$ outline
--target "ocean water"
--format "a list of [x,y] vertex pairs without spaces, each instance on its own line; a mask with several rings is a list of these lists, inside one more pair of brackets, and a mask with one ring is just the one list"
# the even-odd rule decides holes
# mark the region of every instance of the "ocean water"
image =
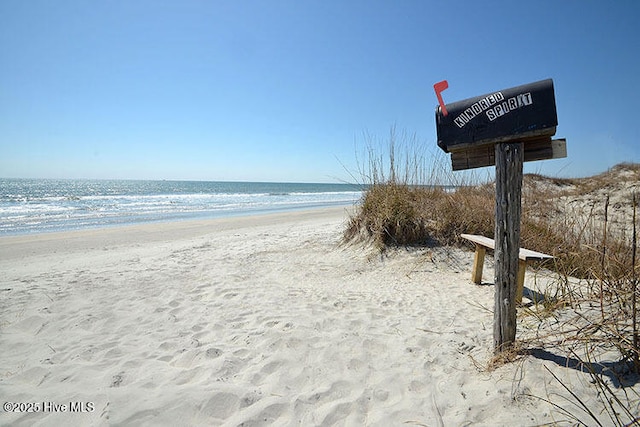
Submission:
[[102,227],[149,222],[231,216],[293,210],[308,208],[352,205],[358,201],[362,194],[362,188],[356,185],[342,184],[274,183],[175,181],[87,180],[0,179],[0,236]]

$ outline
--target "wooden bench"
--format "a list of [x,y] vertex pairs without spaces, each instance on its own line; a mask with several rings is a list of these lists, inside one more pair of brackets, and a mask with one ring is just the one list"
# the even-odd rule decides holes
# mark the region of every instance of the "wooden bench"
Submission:
[[[489,238],[479,235],[461,234],[461,237],[474,243],[476,248],[472,276],[472,281],[476,284],[481,284],[484,260],[486,249],[495,250],[495,243],[494,239]],[[554,258],[553,256],[530,250],[521,248],[519,251],[519,265],[517,277],[517,285],[516,302],[521,302],[523,296],[525,272],[528,265],[534,261],[540,261]]]

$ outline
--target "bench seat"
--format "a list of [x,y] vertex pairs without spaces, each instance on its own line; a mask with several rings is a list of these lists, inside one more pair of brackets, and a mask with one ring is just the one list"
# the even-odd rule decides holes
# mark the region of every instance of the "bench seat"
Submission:
[[[495,250],[495,243],[494,239],[479,235],[461,234],[461,237],[474,243],[476,248],[472,276],[472,281],[477,284],[481,284],[482,280],[482,274],[484,262],[484,257],[487,249]],[[554,256],[522,248],[519,251],[519,265],[517,277],[517,286],[516,301],[521,303],[523,294],[525,273],[528,265],[532,262],[537,261],[541,261],[554,258]]]

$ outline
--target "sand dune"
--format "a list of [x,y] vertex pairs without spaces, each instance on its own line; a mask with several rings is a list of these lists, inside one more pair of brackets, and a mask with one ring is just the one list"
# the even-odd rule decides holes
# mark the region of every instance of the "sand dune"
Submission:
[[[7,425],[372,425],[487,425],[538,425],[567,417],[539,398],[557,397],[558,404],[571,408],[571,404],[559,397],[568,395],[542,366],[547,366],[588,403],[597,399],[585,373],[533,356],[490,372],[485,367],[492,354],[493,286],[475,286],[468,280],[474,253],[452,248],[397,250],[382,258],[367,248],[339,244],[346,213],[341,208],[231,219],[149,225],[0,239],[0,395],[3,401],[40,404],[38,413],[0,413],[0,424]],[[551,283],[543,274],[530,272],[525,286],[543,289]],[[53,412],[52,403],[78,411],[78,402],[88,403],[86,412]],[[485,267],[485,280],[492,281],[493,270]]]

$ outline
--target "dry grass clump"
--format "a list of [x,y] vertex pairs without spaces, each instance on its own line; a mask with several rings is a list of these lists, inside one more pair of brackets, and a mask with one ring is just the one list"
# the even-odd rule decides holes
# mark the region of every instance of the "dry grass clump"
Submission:
[[460,244],[459,234],[465,232],[488,233],[493,231],[493,189],[489,186],[473,186],[468,184],[475,178],[460,178],[451,173],[447,158],[438,151],[434,153],[418,142],[416,136],[403,133],[398,136],[392,127],[387,148],[373,147],[374,139],[367,135],[368,142],[365,154],[366,159],[358,172],[359,180],[368,187],[355,214],[351,217],[344,233],[345,241],[371,241],[381,252],[390,246],[405,245]]
[[479,186],[467,186],[461,187],[452,192],[441,194],[441,198],[434,203],[430,215],[435,236],[435,240],[441,244],[450,245],[459,245],[463,242],[460,238],[461,233],[493,235],[495,210],[494,205],[494,190],[492,185],[481,185]]
[[363,199],[357,215],[351,218],[344,237],[349,240],[359,237],[364,240],[371,238],[378,248],[382,249],[387,246],[412,244],[426,240],[428,234],[422,217],[417,211],[417,199],[423,197],[424,193],[418,189],[412,188],[407,185],[390,183],[381,185],[377,183],[368,189]]
[[355,239],[364,240],[371,239],[379,249],[383,250],[390,246],[405,245],[460,244],[460,233],[493,234],[493,211],[488,201],[494,196],[484,187],[469,187],[451,191],[437,187],[417,187],[402,183],[387,183],[374,185],[366,191],[357,213],[350,220],[344,236],[348,242]]

